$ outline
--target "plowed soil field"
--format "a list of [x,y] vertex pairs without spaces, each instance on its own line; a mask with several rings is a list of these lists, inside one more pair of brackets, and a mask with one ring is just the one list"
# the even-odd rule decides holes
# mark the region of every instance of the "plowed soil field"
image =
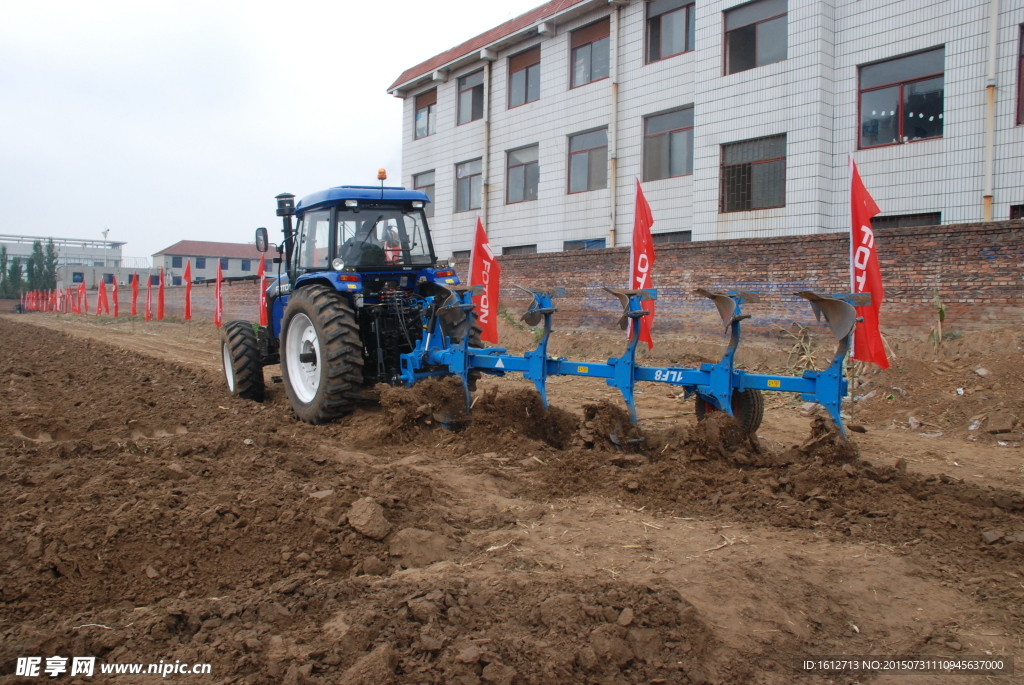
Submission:
[[[454,432],[437,424],[458,389],[445,382],[378,391],[379,397],[333,425],[313,427],[295,421],[273,367],[266,369],[269,397],[262,405],[229,397],[220,372],[217,331],[200,324],[88,324],[46,315],[0,316],[0,393],[0,683],[32,683],[46,677],[15,676],[18,658],[96,656],[98,664],[211,664],[211,675],[59,675],[61,682],[419,685],[713,683],[1024,683],[1020,675],[806,675],[795,670],[798,659],[840,655],[1024,656],[1024,496],[1020,423],[1024,398],[1020,333],[1005,332],[935,350],[920,341],[897,342],[894,368],[862,377],[851,421],[865,429],[845,446],[799,400],[773,394],[757,439],[731,439],[728,421],[696,423],[692,406],[661,385],[642,388],[639,432],[629,428],[619,398],[596,380],[554,379],[547,411],[524,381],[508,378],[482,380],[470,424]],[[553,341],[553,353],[598,358],[622,346],[618,337],[577,334]],[[713,359],[721,343],[680,339],[659,344],[657,357],[689,364]],[[779,344],[745,351],[747,368],[784,370],[787,355]]]

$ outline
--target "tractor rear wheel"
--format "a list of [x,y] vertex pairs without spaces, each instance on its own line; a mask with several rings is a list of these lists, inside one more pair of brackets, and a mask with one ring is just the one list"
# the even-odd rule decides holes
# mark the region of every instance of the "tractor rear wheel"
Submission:
[[[733,416],[743,435],[751,435],[755,433],[761,424],[764,411],[763,396],[760,390],[754,389],[747,389],[740,391],[733,391],[732,402],[732,408]],[[709,414],[719,411],[715,406],[697,394],[695,401],[695,410],[698,421],[703,421]]]
[[281,370],[287,394],[297,417],[306,423],[321,424],[333,420],[353,410],[359,397],[362,380],[362,346],[354,313],[347,300],[331,288],[321,285],[311,285],[295,291],[290,298],[281,325]]
[[221,356],[223,369],[230,393],[241,398],[260,402],[264,401],[265,389],[262,361],[256,335],[251,322],[236,320],[224,324],[221,335]]

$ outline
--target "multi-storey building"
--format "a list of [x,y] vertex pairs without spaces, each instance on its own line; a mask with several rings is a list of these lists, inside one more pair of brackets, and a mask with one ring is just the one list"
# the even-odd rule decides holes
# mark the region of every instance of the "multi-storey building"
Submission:
[[656,242],[775,236],[848,230],[848,155],[851,151],[882,212],[876,227],[969,222],[1018,218],[1024,209],[1024,0],[675,0],[554,0],[405,71],[388,90],[403,100],[403,181],[430,194],[434,240],[439,255],[462,257],[470,249],[476,217],[483,216],[491,240],[507,254],[625,245],[630,241],[636,178],[654,210]]

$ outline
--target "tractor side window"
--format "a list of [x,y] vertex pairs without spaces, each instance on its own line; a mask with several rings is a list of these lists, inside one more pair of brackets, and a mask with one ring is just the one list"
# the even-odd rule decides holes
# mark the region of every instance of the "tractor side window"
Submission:
[[330,212],[326,211],[310,212],[303,218],[299,235],[297,250],[299,268],[309,270],[323,270],[329,268],[329,260]]

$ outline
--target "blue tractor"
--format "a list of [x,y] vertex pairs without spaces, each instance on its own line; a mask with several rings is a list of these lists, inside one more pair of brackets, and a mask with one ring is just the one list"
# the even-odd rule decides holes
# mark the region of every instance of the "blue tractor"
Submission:
[[[256,326],[246,321],[230,321],[223,326],[221,350],[224,370],[230,392],[243,398],[261,401],[264,396],[263,366],[279,363],[287,395],[298,418],[313,425],[328,422],[353,410],[365,386],[378,383],[401,384],[400,355],[412,352],[424,333],[424,321],[434,318],[454,344],[469,334],[471,346],[479,347],[479,329],[439,321],[431,311],[456,298],[450,287],[460,285],[455,271],[436,259],[424,209],[430,200],[424,192],[382,186],[339,186],[306,196],[295,205],[293,194],[277,195],[277,215],[283,218],[283,241],[276,249],[276,278],[267,290],[268,327]],[[265,253],[271,248],[265,227],[256,231],[256,248]]]

